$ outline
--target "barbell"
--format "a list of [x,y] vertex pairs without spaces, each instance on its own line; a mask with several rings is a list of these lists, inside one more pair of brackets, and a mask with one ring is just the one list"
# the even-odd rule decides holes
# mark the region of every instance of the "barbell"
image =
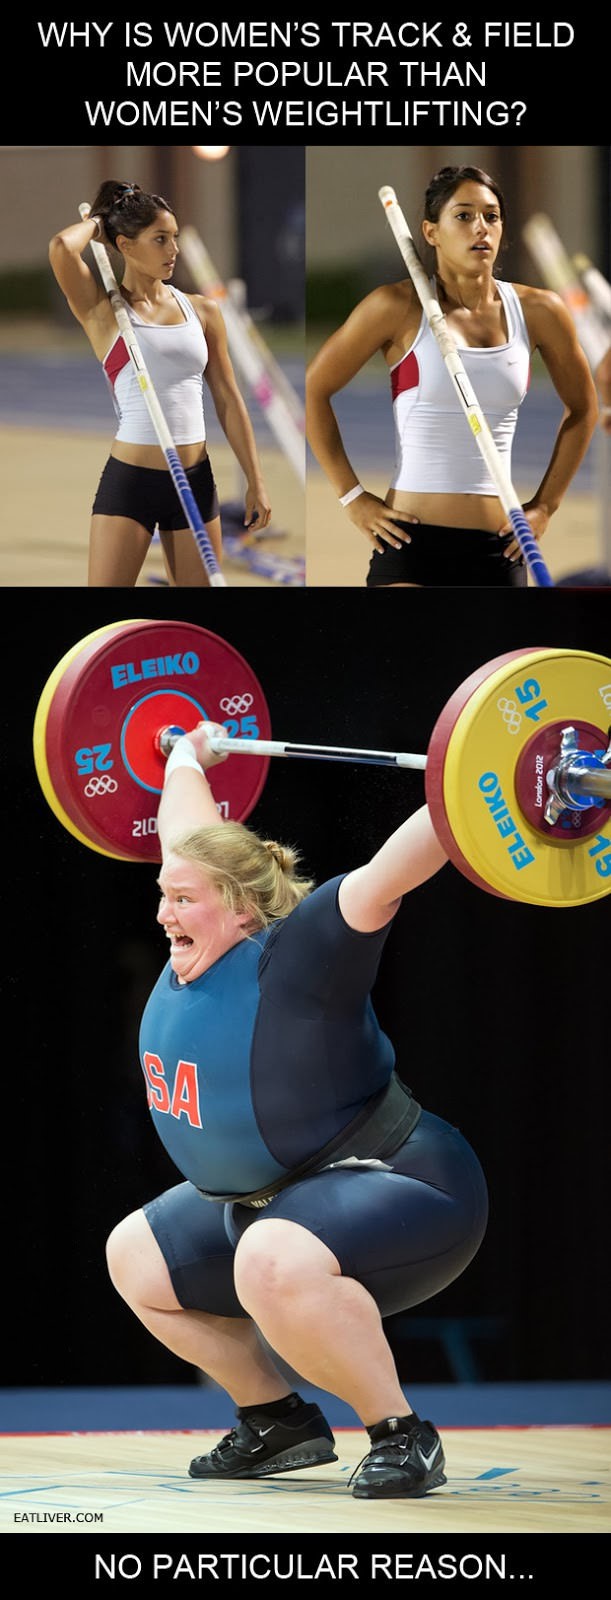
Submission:
[[595,653],[558,648],[521,648],[499,656],[479,667],[455,690],[434,725],[426,755],[285,742],[272,737],[270,715],[261,684],[251,666],[234,647],[210,631],[190,623],[135,619],[107,625],[87,635],[61,658],[42,690],[34,721],[34,759],[40,786],[54,814],[68,831],[94,851],[125,861],[160,861],[157,814],[167,756],[175,740],[203,720],[223,725],[227,733],[211,738],[212,748],[233,758],[212,768],[207,775],[221,818],[245,821],[260,798],[273,757],[313,759],[423,770],[426,796],[434,827],[451,860],[474,884],[502,898],[555,907],[584,904],[611,892],[611,747],[607,730],[611,714],[611,660]]

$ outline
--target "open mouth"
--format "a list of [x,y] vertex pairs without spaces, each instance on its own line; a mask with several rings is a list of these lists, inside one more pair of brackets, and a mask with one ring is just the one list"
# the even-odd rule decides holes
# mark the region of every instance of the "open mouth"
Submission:
[[187,935],[173,933],[168,935],[171,943],[171,947],[172,951],[176,951],[185,950],[192,946],[193,940]]

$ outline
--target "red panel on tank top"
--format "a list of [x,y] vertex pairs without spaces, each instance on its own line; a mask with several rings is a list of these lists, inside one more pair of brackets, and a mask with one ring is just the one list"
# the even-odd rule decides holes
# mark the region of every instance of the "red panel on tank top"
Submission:
[[393,402],[400,393],[418,386],[420,379],[418,360],[413,350],[391,371],[391,388]]
[[109,381],[113,387],[118,376],[130,359],[126,345],[122,337],[118,337],[103,363],[104,370]]

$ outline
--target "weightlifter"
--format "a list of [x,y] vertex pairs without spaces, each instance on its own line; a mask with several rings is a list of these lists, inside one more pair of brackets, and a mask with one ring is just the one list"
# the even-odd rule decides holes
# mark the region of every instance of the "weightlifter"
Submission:
[[208,743],[220,724],[204,723],[178,740],[167,762],[158,819],[161,854],[159,921],[169,940],[169,956],[143,1013],[140,1048],[152,1120],[181,1177],[175,1186],[117,1224],[108,1241],[108,1264],[114,1286],[153,1336],[225,1389],[237,1409],[237,1424],[208,1454],[195,1457],[188,1470],[198,1480],[254,1478],[335,1461],[333,1433],[320,1410],[293,1392],[271,1355],[352,1407],[369,1435],[371,1447],[350,1481],[355,1497],[419,1497],[445,1483],[443,1444],[433,1424],[416,1415],[402,1391],[383,1319],[432,1298],[466,1269],[480,1246],[487,1223],[487,1188],[479,1161],[460,1131],[421,1107],[402,1080],[414,1064],[399,1062],[375,1015],[370,994],[401,898],[440,870],[447,858],[424,806],[401,825],[363,866],[316,886],[301,874],[298,854],[238,823],[221,821],[205,772],[222,759]]

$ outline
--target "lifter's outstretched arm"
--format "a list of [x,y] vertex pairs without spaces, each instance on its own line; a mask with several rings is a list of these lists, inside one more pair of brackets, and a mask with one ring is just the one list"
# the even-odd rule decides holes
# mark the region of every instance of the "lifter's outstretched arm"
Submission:
[[178,835],[191,829],[218,825],[222,820],[204,770],[228,759],[227,755],[214,754],[208,746],[208,734],[220,734],[226,737],[226,729],[219,724],[202,723],[183,740],[179,741],[176,757],[188,761],[192,751],[196,765],[184,764],[174,765],[172,757],[168,760],[157,818],[158,835],[164,859]]
[[435,832],[427,805],[423,806],[403,823],[385,842],[368,863],[348,874],[339,888],[339,905],[345,921],[357,931],[372,932],[388,923],[399,907],[402,896],[430,878],[447,862],[448,858]]
[[[349,925],[358,931],[370,932],[385,925],[395,913],[404,894],[415,888],[432,876],[447,862],[448,858],[434,830],[427,807],[423,806],[396,829],[366,864],[348,874],[341,884],[339,897],[342,914]],[[208,736],[214,733],[223,735],[227,732],[220,724],[202,723],[180,745],[197,765],[174,765],[172,756],[168,762],[158,814],[158,831],[163,857],[178,834],[191,828],[217,825],[221,819],[204,770],[228,758],[214,753],[209,749]]]

